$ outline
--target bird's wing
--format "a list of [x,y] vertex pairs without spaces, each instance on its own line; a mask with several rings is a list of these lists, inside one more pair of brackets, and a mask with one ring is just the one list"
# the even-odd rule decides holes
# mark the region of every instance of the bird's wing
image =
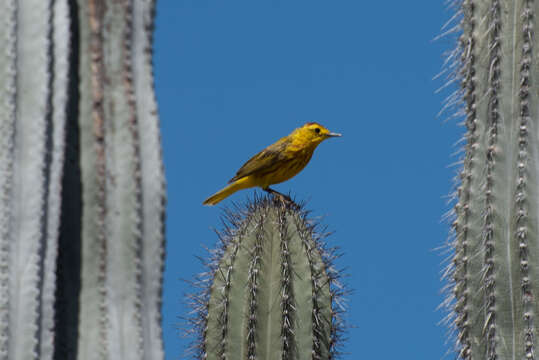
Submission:
[[266,174],[272,172],[284,164],[292,160],[292,158],[285,150],[291,141],[286,136],[260,152],[247,161],[237,172],[235,176],[228,182],[230,183],[239,179],[256,173],[260,175]]

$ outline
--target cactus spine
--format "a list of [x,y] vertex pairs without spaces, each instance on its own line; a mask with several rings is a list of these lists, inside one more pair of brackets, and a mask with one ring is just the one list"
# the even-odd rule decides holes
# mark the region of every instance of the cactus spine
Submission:
[[160,313],[164,242],[163,220],[165,192],[157,112],[153,89],[151,50],[154,9],[154,0],[5,0],[0,17],[0,175],[0,359],[160,359],[164,357],[161,336]]
[[213,258],[209,265],[210,271],[201,280],[202,292],[192,300],[198,315],[190,320],[198,331],[199,338],[195,345],[198,359],[331,359],[335,357],[342,326],[340,297],[343,291],[338,279],[338,275],[331,263],[335,256],[334,251],[323,248],[320,236],[301,210],[287,208],[266,198],[254,200],[245,210],[228,211],[227,218],[230,224],[220,236],[222,246],[213,252]]
[[449,320],[456,333],[456,349],[461,359],[535,359],[536,355],[539,306],[539,237],[537,220],[539,216],[538,194],[539,184],[539,112],[539,76],[536,51],[539,47],[539,41],[535,33],[538,5],[532,0],[465,0],[459,3],[461,33],[457,49],[453,54],[456,61],[461,88],[459,94],[465,114],[465,153],[455,196],[457,200],[454,209],[452,259],[446,275],[452,285],[446,304],[451,310]]

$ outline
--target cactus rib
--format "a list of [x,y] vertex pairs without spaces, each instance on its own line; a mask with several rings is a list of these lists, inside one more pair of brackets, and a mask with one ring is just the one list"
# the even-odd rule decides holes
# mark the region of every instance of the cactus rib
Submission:
[[529,150],[529,128],[531,124],[531,113],[529,105],[530,101],[529,94],[531,82],[530,67],[532,60],[532,49],[533,21],[534,13],[531,7],[531,1],[525,1],[522,17],[522,36],[523,40],[521,49],[520,72],[520,115],[518,149],[518,164],[515,202],[516,212],[516,235],[520,249],[519,253],[520,257],[521,285],[523,308],[524,336],[523,343],[525,356],[529,359],[534,358],[535,348],[534,340],[535,334],[534,325],[531,284],[529,266],[529,242],[528,235],[531,226],[529,218],[528,198],[530,190],[528,186],[527,174]]
[[51,12],[50,1],[26,1],[18,3],[16,14],[16,37],[16,67],[33,69],[33,72],[17,72],[16,79],[17,92],[15,118],[13,176],[11,205],[12,215],[9,275],[10,279],[8,292],[12,300],[10,304],[10,333],[19,335],[11,339],[8,352],[8,358],[35,357],[39,347],[39,334],[40,294],[43,286],[41,274],[42,260],[41,253],[46,251],[46,203],[49,159],[45,155],[48,134],[46,130],[50,108],[50,50]]
[[133,4],[133,39],[131,43],[134,80],[134,94],[136,98],[136,105],[141,174],[142,230],[142,291],[144,295],[142,299],[142,314],[146,325],[143,329],[145,358],[164,358],[161,329],[161,290],[163,281],[164,257],[165,245],[164,241],[165,187],[163,163],[162,159],[159,120],[157,113],[157,104],[153,90],[154,84],[152,61],[152,49],[155,8],[155,0],[135,0]]
[[496,163],[502,161],[497,157],[496,146],[498,146],[499,116],[500,68],[500,33],[501,29],[500,6],[498,0],[493,0],[489,11],[487,23],[489,27],[488,31],[489,35],[489,60],[490,72],[488,80],[489,92],[487,122],[486,181],[484,221],[482,238],[484,243],[484,263],[481,276],[484,282],[486,314],[483,330],[487,334],[486,349],[488,360],[497,358],[496,347],[496,279],[494,272],[496,259],[494,255],[496,242],[494,241],[495,231],[493,221],[498,216],[496,207],[494,203],[494,192],[498,185],[493,183],[499,178],[494,176]]
[[4,360],[8,359],[9,351],[9,331],[10,305],[9,286],[11,267],[10,269],[11,226],[12,211],[11,206],[11,191],[13,186],[14,146],[13,137],[15,132],[16,92],[16,28],[17,2],[13,0],[5,1],[3,10],[0,14],[0,26],[4,29],[0,43],[0,77],[3,81],[0,90],[0,131],[3,135],[0,139],[0,173],[4,175],[0,177],[0,271],[2,275],[0,279],[0,359]]

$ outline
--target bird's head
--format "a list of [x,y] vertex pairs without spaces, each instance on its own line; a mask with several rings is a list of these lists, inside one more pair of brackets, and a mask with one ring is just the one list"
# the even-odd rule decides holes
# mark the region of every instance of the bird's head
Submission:
[[311,144],[316,146],[322,141],[331,137],[339,137],[343,135],[336,133],[330,132],[327,128],[317,123],[313,122],[309,122],[294,131],[293,135],[295,139],[299,140],[302,142]]

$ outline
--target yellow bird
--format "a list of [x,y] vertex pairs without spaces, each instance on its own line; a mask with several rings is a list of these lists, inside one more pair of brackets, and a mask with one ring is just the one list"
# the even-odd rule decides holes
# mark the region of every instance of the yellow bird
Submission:
[[301,171],[307,164],[310,160],[315,149],[321,142],[331,137],[340,137],[341,134],[333,133],[318,123],[310,122],[295,130],[289,135],[280,139],[275,143],[269,146],[251,158],[241,167],[233,178],[229,181],[229,185],[208,198],[202,203],[205,205],[215,205],[227,197],[239,190],[254,187],[261,187],[264,191],[284,196],[268,186],[283,182],[293,177]]

